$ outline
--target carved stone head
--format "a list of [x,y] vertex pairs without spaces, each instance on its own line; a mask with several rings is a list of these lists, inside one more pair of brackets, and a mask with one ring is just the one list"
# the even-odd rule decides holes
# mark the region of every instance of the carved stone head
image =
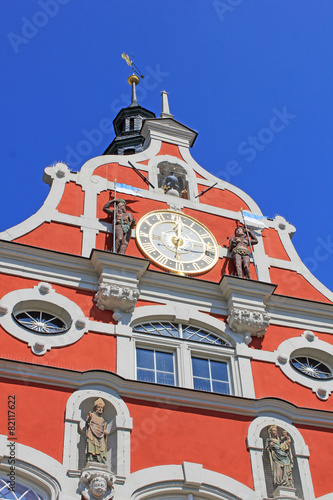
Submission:
[[102,498],[105,494],[107,490],[107,482],[105,478],[101,476],[97,476],[91,480],[90,487],[89,485],[89,490],[92,495],[97,498]]
[[97,414],[101,415],[104,411],[105,403],[102,398],[98,398],[94,403],[93,409]]

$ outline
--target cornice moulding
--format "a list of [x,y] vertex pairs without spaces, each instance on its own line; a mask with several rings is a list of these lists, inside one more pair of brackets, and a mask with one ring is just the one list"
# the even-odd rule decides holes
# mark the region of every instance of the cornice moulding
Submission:
[[96,292],[98,288],[98,271],[104,267],[115,266],[121,273],[122,263],[126,265],[135,280],[140,276],[140,297],[144,300],[154,300],[162,302],[170,300],[170,296],[182,303],[190,303],[203,310],[228,316],[227,301],[233,293],[241,298],[242,308],[250,309],[251,302],[255,307],[255,302],[260,299],[265,300],[266,313],[271,317],[270,324],[276,324],[288,327],[308,329],[329,333],[333,333],[333,304],[318,302],[273,294],[275,285],[253,281],[225,275],[219,284],[206,281],[198,278],[180,277],[175,275],[149,270],[149,261],[127,255],[123,256],[97,250],[93,250],[94,257],[90,259],[86,257],[72,255],[51,250],[34,247],[16,242],[0,240],[0,272],[7,274],[39,280]]
[[203,409],[225,413],[231,413],[254,418],[258,416],[282,416],[295,423],[300,424],[333,428],[333,413],[329,411],[297,407],[291,403],[278,399],[272,398],[254,399],[220,395],[175,387],[164,386],[123,379],[112,373],[93,370],[82,373],[68,370],[0,359],[0,375],[5,378],[25,380],[29,383],[35,383],[70,388],[74,391],[82,388],[91,389],[103,386],[109,387],[118,392],[121,398],[138,399],[172,405]]
[[101,280],[102,279],[115,279],[126,282],[137,283],[150,264],[150,260],[105,251],[93,249],[90,258],[93,265]]
[[91,263],[86,257],[78,256],[30,246],[16,242],[0,241],[0,272],[19,276],[23,276],[44,281],[49,281],[61,284],[65,286],[74,286],[89,290],[96,290],[98,279]]
[[162,118],[151,120],[149,119],[144,121],[141,131],[142,136],[145,137],[146,141],[150,139],[160,140],[173,143],[181,146],[192,147],[198,134],[194,131],[171,118]]
[[252,280],[250,280],[233,276],[224,275],[221,280],[219,285],[223,295],[228,302],[234,295],[240,302],[245,298],[248,302],[260,301],[265,304],[267,300],[274,292],[277,286],[278,285]]
[[220,287],[223,296],[227,303],[228,313],[228,317],[227,321],[230,327],[233,331],[247,335],[261,337],[265,334],[270,322],[270,317],[267,313],[265,304],[267,300],[275,290],[276,285],[232,276],[224,275],[220,282]]

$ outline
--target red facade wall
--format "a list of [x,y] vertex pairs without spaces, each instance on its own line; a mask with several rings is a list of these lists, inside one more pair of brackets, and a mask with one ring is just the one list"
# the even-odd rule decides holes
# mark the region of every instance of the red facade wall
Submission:
[[[261,350],[272,351],[276,350],[281,343],[289,338],[298,337],[303,333],[305,329],[293,328],[275,325],[270,325],[267,330],[265,336],[261,338],[253,337],[251,342],[249,346],[252,348]],[[314,332],[315,334],[320,340],[333,344],[333,338],[331,334],[329,334]]]
[[279,295],[284,295],[299,298],[328,303],[332,302],[322,294],[301,275],[296,272],[274,267],[270,267],[269,271],[272,283],[277,284],[278,286],[275,293]]
[[[116,338],[111,335],[88,332],[81,337],[82,338],[72,345],[57,348],[53,348],[42,356],[33,354],[27,344],[12,336],[0,327],[0,349],[1,357],[5,359],[10,359],[19,361],[80,371],[96,369],[111,371],[116,373]],[[98,309],[93,300],[94,292],[80,291],[76,289],[65,287],[58,285],[53,285],[54,290],[58,293],[77,303],[86,317],[95,321],[102,321],[108,323],[114,324],[112,317],[112,311],[102,311]],[[0,288],[0,296],[5,295],[11,291],[18,289],[32,288],[37,285],[39,281],[5,275],[2,278]]]
[[65,189],[62,198],[57,207],[57,210],[62,213],[75,216],[79,216],[83,215],[84,207],[84,193],[81,187],[73,182],[70,182],[65,185]]
[[329,411],[333,411],[333,399],[331,395],[327,401],[322,401],[313,393],[311,388],[305,387],[297,383],[292,381],[281,372],[280,368],[271,363],[256,361],[252,361],[251,364],[255,390],[255,394],[257,399],[270,397],[277,398],[290,402],[296,406]]
[[[140,189],[148,189],[147,185],[144,181],[131,167],[121,166],[117,163],[108,163],[98,167],[94,170],[93,175],[99,176],[104,178],[109,181],[114,182],[115,180],[119,183],[127,184]],[[145,177],[149,177],[147,171],[139,169],[140,171]]]
[[[219,189],[213,188],[208,191],[199,197],[200,203],[211,205],[215,207],[223,208],[229,210],[237,212],[242,208],[243,209],[250,210],[245,202],[245,201],[230,191],[226,189],[223,190]],[[198,194],[208,188],[207,186],[198,184]]]
[[333,438],[333,430],[318,427],[304,426],[295,424],[295,425],[302,435],[306,444],[309,448],[310,456],[309,463],[314,489],[315,497],[317,498],[332,492],[332,460]]
[[82,241],[82,234],[80,227],[54,222],[44,222],[43,224],[30,232],[20,237],[13,240],[13,241],[41,248],[77,255],[81,255]]
[[250,418],[209,411],[183,407],[176,407],[169,405],[159,405],[129,399],[125,399],[133,420],[131,463],[132,472],[149,467],[172,464],[181,464],[186,461],[203,464],[204,468],[212,470],[230,476],[253,489],[253,484],[249,454],[246,447],[246,439]]
[[176,162],[176,158],[183,160],[183,158],[179,150],[179,148],[177,145],[169,143],[163,142],[162,141],[160,150],[158,154],[159,155],[167,155],[174,156]]
[[285,250],[278,233],[275,229],[271,228],[269,229],[263,229],[262,236],[264,245],[265,253],[270,257],[290,261],[287,253]]
[[15,396],[15,402],[16,432],[17,442],[36,449],[50,456],[56,460],[62,463],[63,453],[65,409],[67,401],[73,390],[49,386],[37,385],[22,385],[22,381],[13,381],[2,379],[1,383],[0,398],[0,407],[4,410],[0,412],[0,434],[8,435],[7,426],[7,418],[8,396]]
[[27,344],[12,336],[0,327],[0,350],[2,359],[7,359],[16,361],[32,363],[40,365],[57,367],[81,372],[87,370],[105,370],[116,373],[116,338],[111,335],[100,335],[89,332],[85,334],[82,338],[72,345],[57,348],[53,348],[42,356],[33,354]]

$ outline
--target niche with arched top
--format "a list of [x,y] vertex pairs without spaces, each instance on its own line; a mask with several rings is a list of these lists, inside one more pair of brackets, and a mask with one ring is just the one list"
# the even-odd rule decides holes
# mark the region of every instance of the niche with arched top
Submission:
[[302,490],[300,475],[298,465],[293,439],[287,431],[283,428],[274,424],[264,427],[260,433],[264,445],[262,455],[264,472],[268,498],[274,498],[276,489],[280,487],[284,487],[291,488],[296,490],[296,496],[301,499],[304,498]]
[[[112,429],[114,430],[113,422],[114,422],[116,415],[116,410],[108,401],[104,400],[105,405],[103,415],[102,415],[106,423],[108,435],[107,438],[107,461],[106,465],[114,472],[116,469],[116,436],[114,432],[112,434]],[[86,464],[86,443],[87,439],[84,424],[81,423],[79,444],[78,469],[80,470],[84,468]],[[90,397],[81,402],[80,408],[82,421],[85,423],[89,412],[93,412],[93,407],[97,397]]]
[[158,164],[158,187],[162,189],[165,194],[172,194],[180,197],[188,200],[188,185],[187,174],[184,168],[178,164],[167,161],[164,161]]

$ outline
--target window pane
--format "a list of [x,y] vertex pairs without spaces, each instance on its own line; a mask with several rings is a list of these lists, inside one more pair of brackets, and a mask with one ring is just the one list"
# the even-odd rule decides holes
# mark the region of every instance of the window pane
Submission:
[[213,379],[212,383],[213,387],[213,392],[219,393],[222,394],[230,394],[229,385],[230,384],[226,383],[215,381]]
[[137,371],[137,379],[140,381],[150,382],[154,383],[155,381],[154,371],[146,370],[138,368]]
[[185,338],[193,341],[200,342],[202,339],[203,338],[196,333],[193,333],[189,334],[188,331],[186,331],[184,337]]
[[160,352],[156,352],[156,369],[162,371],[169,372],[173,373],[173,354],[169,353]]
[[194,382],[194,388],[198,390],[201,390],[210,392],[211,390],[210,381],[207,379],[194,378],[193,380]]
[[151,323],[145,323],[134,327],[135,332],[143,333],[147,333],[164,336],[171,337],[179,337],[179,332],[178,325],[168,322],[155,322]]
[[161,323],[157,325],[157,327],[161,336],[166,336],[179,337],[179,333],[178,328],[176,325],[169,323]]
[[9,480],[2,477],[0,477],[0,499],[15,500],[19,499],[22,500],[44,500],[44,497],[32,489],[28,486],[21,484],[16,480],[15,483],[15,492],[10,491],[10,485]]
[[154,369],[154,351],[150,350],[142,349],[137,349],[137,366],[141,368],[145,368]]
[[216,380],[224,380],[224,381],[228,380],[228,378],[227,363],[223,362],[211,361],[211,370],[212,378]]
[[193,375],[196,376],[207,378],[209,378],[209,367],[208,360],[203,359],[199,358],[192,358]]
[[163,384],[166,385],[175,385],[174,375],[173,373],[169,373],[157,372],[157,383]]

